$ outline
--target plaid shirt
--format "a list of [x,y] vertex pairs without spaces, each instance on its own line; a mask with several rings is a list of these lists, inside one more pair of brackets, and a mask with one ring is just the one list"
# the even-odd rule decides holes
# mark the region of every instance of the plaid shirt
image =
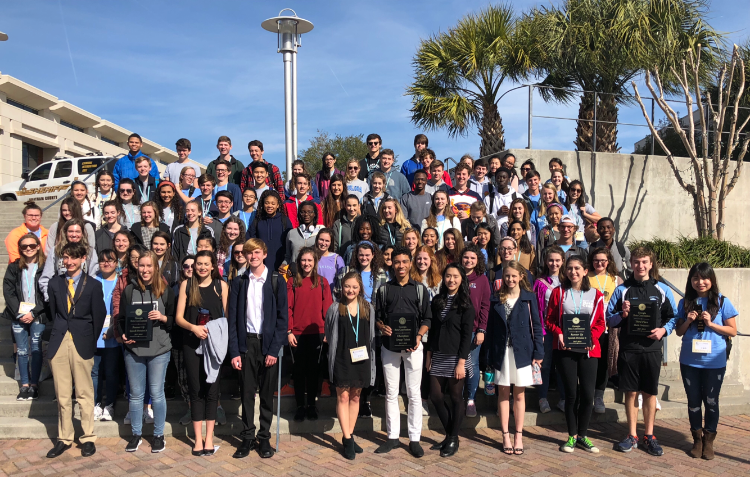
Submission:
[[[284,184],[282,176],[278,167],[266,161],[263,161],[272,168],[272,174],[269,175],[266,180],[266,184],[278,192],[283,202],[286,199],[284,191]],[[243,169],[241,177],[240,187],[243,192],[248,188],[256,188],[252,174],[251,165],[249,165]]]

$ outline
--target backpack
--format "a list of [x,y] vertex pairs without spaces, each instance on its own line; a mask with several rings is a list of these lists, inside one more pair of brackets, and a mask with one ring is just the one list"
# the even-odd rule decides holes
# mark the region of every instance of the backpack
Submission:
[[[424,285],[418,282],[417,291],[417,295],[418,303],[420,310],[420,314],[423,307]],[[378,294],[382,294],[381,298],[384,303],[387,296],[387,283],[385,283],[378,289]]]

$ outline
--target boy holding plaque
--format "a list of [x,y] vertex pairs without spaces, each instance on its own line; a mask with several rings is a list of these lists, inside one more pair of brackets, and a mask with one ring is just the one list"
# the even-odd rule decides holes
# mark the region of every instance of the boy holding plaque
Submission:
[[[669,335],[675,327],[675,301],[670,289],[658,281],[658,270],[653,251],[644,247],[639,247],[631,251],[631,268],[634,274],[615,290],[610,299],[607,310],[607,320],[610,328],[620,327],[618,360],[619,388],[625,395],[625,405],[629,430],[628,436],[621,442],[615,445],[615,451],[628,452],[640,445],[651,455],[660,456],[664,453],[653,434],[656,409],[656,400],[662,357],[662,338]],[[643,407],[645,435],[639,444],[636,432],[638,412],[637,395],[640,391],[643,396]]]

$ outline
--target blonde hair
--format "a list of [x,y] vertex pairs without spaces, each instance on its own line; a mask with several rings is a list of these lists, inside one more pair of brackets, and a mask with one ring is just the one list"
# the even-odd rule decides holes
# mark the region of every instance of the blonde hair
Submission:
[[[351,163],[355,163],[359,168],[359,160],[355,158],[350,158],[346,163],[346,169],[344,172],[344,183],[347,184],[349,183],[348,172],[348,167]],[[359,176],[354,176],[356,177],[352,180],[357,180]]]
[[383,210],[386,203],[391,202],[394,204],[396,210],[394,219],[394,223],[395,223],[399,226],[399,230],[404,234],[410,227],[411,229],[411,225],[406,219],[404,215],[400,205],[396,199],[392,197],[389,197],[381,201],[378,213],[380,220],[380,225],[385,225],[386,221]]
[[[349,279],[355,279],[359,285],[360,289],[357,299],[358,307],[359,305],[360,314],[364,319],[369,321],[370,317],[369,313],[370,311],[370,305],[364,298],[364,286],[359,272],[354,270],[347,272],[341,281],[342,287],[342,297],[343,295],[343,286]],[[347,312],[347,305],[343,303],[343,298],[339,305],[339,315],[342,316]]]
[[421,245],[416,250],[413,260],[413,264],[410,273],[412,279],[418,282],[422,282],[423,278],[416,266],[417,258],[420,253],[427,253],[431,261],[430,266],[427,270],[425,277],[427,280],[427,284],[430,288],[434,288],[440,284],[442,277],[438,268],[437,260],[435,254],[431,248],[427,246]]
[[[152,263],[151,293],[153,296],[160,297],[164,294],[166,288],[166,284],[162,277],[161,271],[159,267],[159,263],[158,258],[153,250],[149,250],[142,253],[137,261],[139,262],[145,258],[149,258]],[[137,281],[141,290],[145,290],[146,286],[142,280],[140,274],[138,274]]]
[[558,204],[562,206],[559,200],[558,193],[557,189],[555,185],[551,183],[545,183],[542,187],[540,191],[540,195],[538,215],[541,216],[546,216],[547,209],[547,205],[544,203],[543,196],[544,189],[550,189],[553,193],[553,202]]
[[[503,268],[503,277],[505,269],[511,268],[518,272],[520,277],[518,285],[521,289],[528,291],[532,291],[527,276],[527,270],[517,261],[511,259]],[[510,290],[504,279],[498,293],[500,302],[505,304]]]

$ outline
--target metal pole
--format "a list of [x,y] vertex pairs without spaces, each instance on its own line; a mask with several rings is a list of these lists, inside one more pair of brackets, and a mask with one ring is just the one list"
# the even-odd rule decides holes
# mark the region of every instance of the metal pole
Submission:
[[293,141],[292,136],[293,132],[292,91],[292,75],[291,71],[292,67],[292,52],[283,52],[284,70],[284,87],[285,109],[285,137],[286,163],[287,179],[291,179],[291,175],[293,158]]
[[528,144],[527,149],[532,150],[532,126],[533,104],[533,90],[534,86],[529,84],[528,111]]
[[594,105],[593,138],[593,152],[595,153],[597,149],[596,147],[597,139],[596,129],[597,123],[597,94],[598,93],[594,92]]
[[280,428],[280,414],[281,392],[282,363],[283,353],[283,345],[280,349],[278,357],[278,362],[279,366],[277,385],[278,385],[277,396],[277,411],[276,418],[277,422],[276,443],[276,451],[278,454],[279,448],[279,444],[280,436],[279,438]]
[[[652,131],[651,136],[651,150],[650,154],[654,156],[655,150],[655,137]],[[655,120],[654,115],[654,98],[651,98],[651,117],[652,123],[656,124]]]
[[[297,160],[298,149],[297,130],[298,132],[297,121],[297,54],[295,51],[292,55],[292,154],[293,160]],[[291,181],[291,164],[287,168],[287,179]]]

